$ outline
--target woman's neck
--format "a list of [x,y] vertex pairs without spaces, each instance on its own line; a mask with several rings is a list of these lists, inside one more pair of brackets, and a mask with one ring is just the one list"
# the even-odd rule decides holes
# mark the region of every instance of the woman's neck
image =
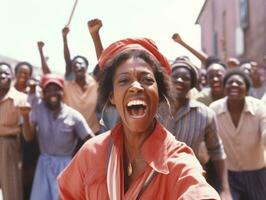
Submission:
[[22,83],[23,84],[20,84],[16,82],[14,86],[16,89],[17,90],[21,92],[25,92],[27,87],[27,85]]
[[124,129],[124,142],[127,152],[131,158],[129,159],[135,159],[133,158],[140,154],[141,148],[146,139],[148,138],[155,128],[156,122],[155,118],[151,125],[148,129],[142,132],[137,132],[135,133],[125,128]]
[[231,114],[231,112],[234,113],[241,113],[244,107],[245,103],[245,99],[239,100],[229,100],[228,98],[227,103],[228,110]]

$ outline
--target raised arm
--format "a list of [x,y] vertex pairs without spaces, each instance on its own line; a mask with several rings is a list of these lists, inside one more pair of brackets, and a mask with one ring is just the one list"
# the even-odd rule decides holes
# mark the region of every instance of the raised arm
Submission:
[[103,50],[103,48],[101,40],[99,33],[100,28],[101,30],[102,25],[102,21],[99,19],[91,19],[93,20],[89,20],[87,23],[90,34],[93,40],[94,45],[97,57],[98,60]]
[[44,75],[45,74],[51,73],[51,71],[47,63],[47,61],[45,57],[44,58],[43,48],[45,44],[43,43],[45,42],[39,41],[38,40],[37,44],[41,60],[41,67]]
[[65,67],[65,77],[67,77],[72,72],[71,59],[70,53],[68,45],[67,36],[70,30],[69,27],[64,27],[62,30],[63,41],[64,57],[66,66]]
[[175,42],[179,44],[185,48],[198,58],[200,60],[201,60],[202,63],[205,64],[207,57],[207,55],[206,55],[202,52],[196,50],[189,45],[185,42],[182,39],[178,33],[174,33],[172,37],[172,38]]

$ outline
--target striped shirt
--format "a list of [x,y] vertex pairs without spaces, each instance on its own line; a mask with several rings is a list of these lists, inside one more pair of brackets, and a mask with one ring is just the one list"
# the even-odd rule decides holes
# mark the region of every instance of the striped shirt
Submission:
[[192,148],[197,157],[198,157],[199,150],[200,144],[204,141],[206,145],[209,155],[212,160],[217,160],[226,158],[222,142],[217,133],[217,126],[215,114],[212,110],[203,104],[194,100],[190,100],[186,105],[181,107],[173,117],[169,117],[169,114],[164,114],[160,112],[159,115],[160,120],[171,133],[175,135],[176,139],[185,143]]
[[9,91],[4,98],[0,100],[0,134],[1,136],[8,135],[15,135],[20,133],[20,126],[19,128],[20,121],[19,106],[22,106],[26,104],[27,95],[18,91],[12,87],[11,87]]

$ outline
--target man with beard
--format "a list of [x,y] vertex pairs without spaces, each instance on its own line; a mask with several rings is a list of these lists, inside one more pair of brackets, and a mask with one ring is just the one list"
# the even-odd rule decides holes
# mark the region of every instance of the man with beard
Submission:
[[57,200],[58,198],[58,192],[56,176],[64,169],[71,159],[76,149],[79,138],[85,141],[85,140],[94,135],[87,124],[85,119],[80,113],[66,105],[62,102],[63,94],[64,80],[59,76],[52,74],[47,74],[42,77],[41,84],[43,91],[43,101],[38,106],[33,109],[29,117],[29,109],[25,109],[21,111],[22,113],[24,122],[23,127],[23,134],[27,140],[32,140],[38,127],[37,137],[40,148],[40,157],[39,157],[31,194],[31,199],[48,200],[46,199]]
[[19,107],[26,107],[26,95],[22,93],[17,91],[14,87],[11,87],[12,72],[9,64],[5,63],[0,63],[0,177],[1,187],[3,195],[3,199],[7,200],[10,199],[15,200],[19,200],[23,198],[22,191],[22,180],[21,169],[22,165],[20,144],[19,139],[19,135],[21,131],[20,124],[20,118]]

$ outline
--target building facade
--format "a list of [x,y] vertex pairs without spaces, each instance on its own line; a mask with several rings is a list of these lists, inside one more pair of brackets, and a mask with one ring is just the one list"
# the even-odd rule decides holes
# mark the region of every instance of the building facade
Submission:
[[253,60],[261,65],[266,66],[266,0],[206,0],[203,6],[196,22],[201,26],[201,38],[202,50],[208,55],[213,55],[217,56],[225,62],[226,62],[229,57],[233,57],[237,58],[241,61],[249,60]]

